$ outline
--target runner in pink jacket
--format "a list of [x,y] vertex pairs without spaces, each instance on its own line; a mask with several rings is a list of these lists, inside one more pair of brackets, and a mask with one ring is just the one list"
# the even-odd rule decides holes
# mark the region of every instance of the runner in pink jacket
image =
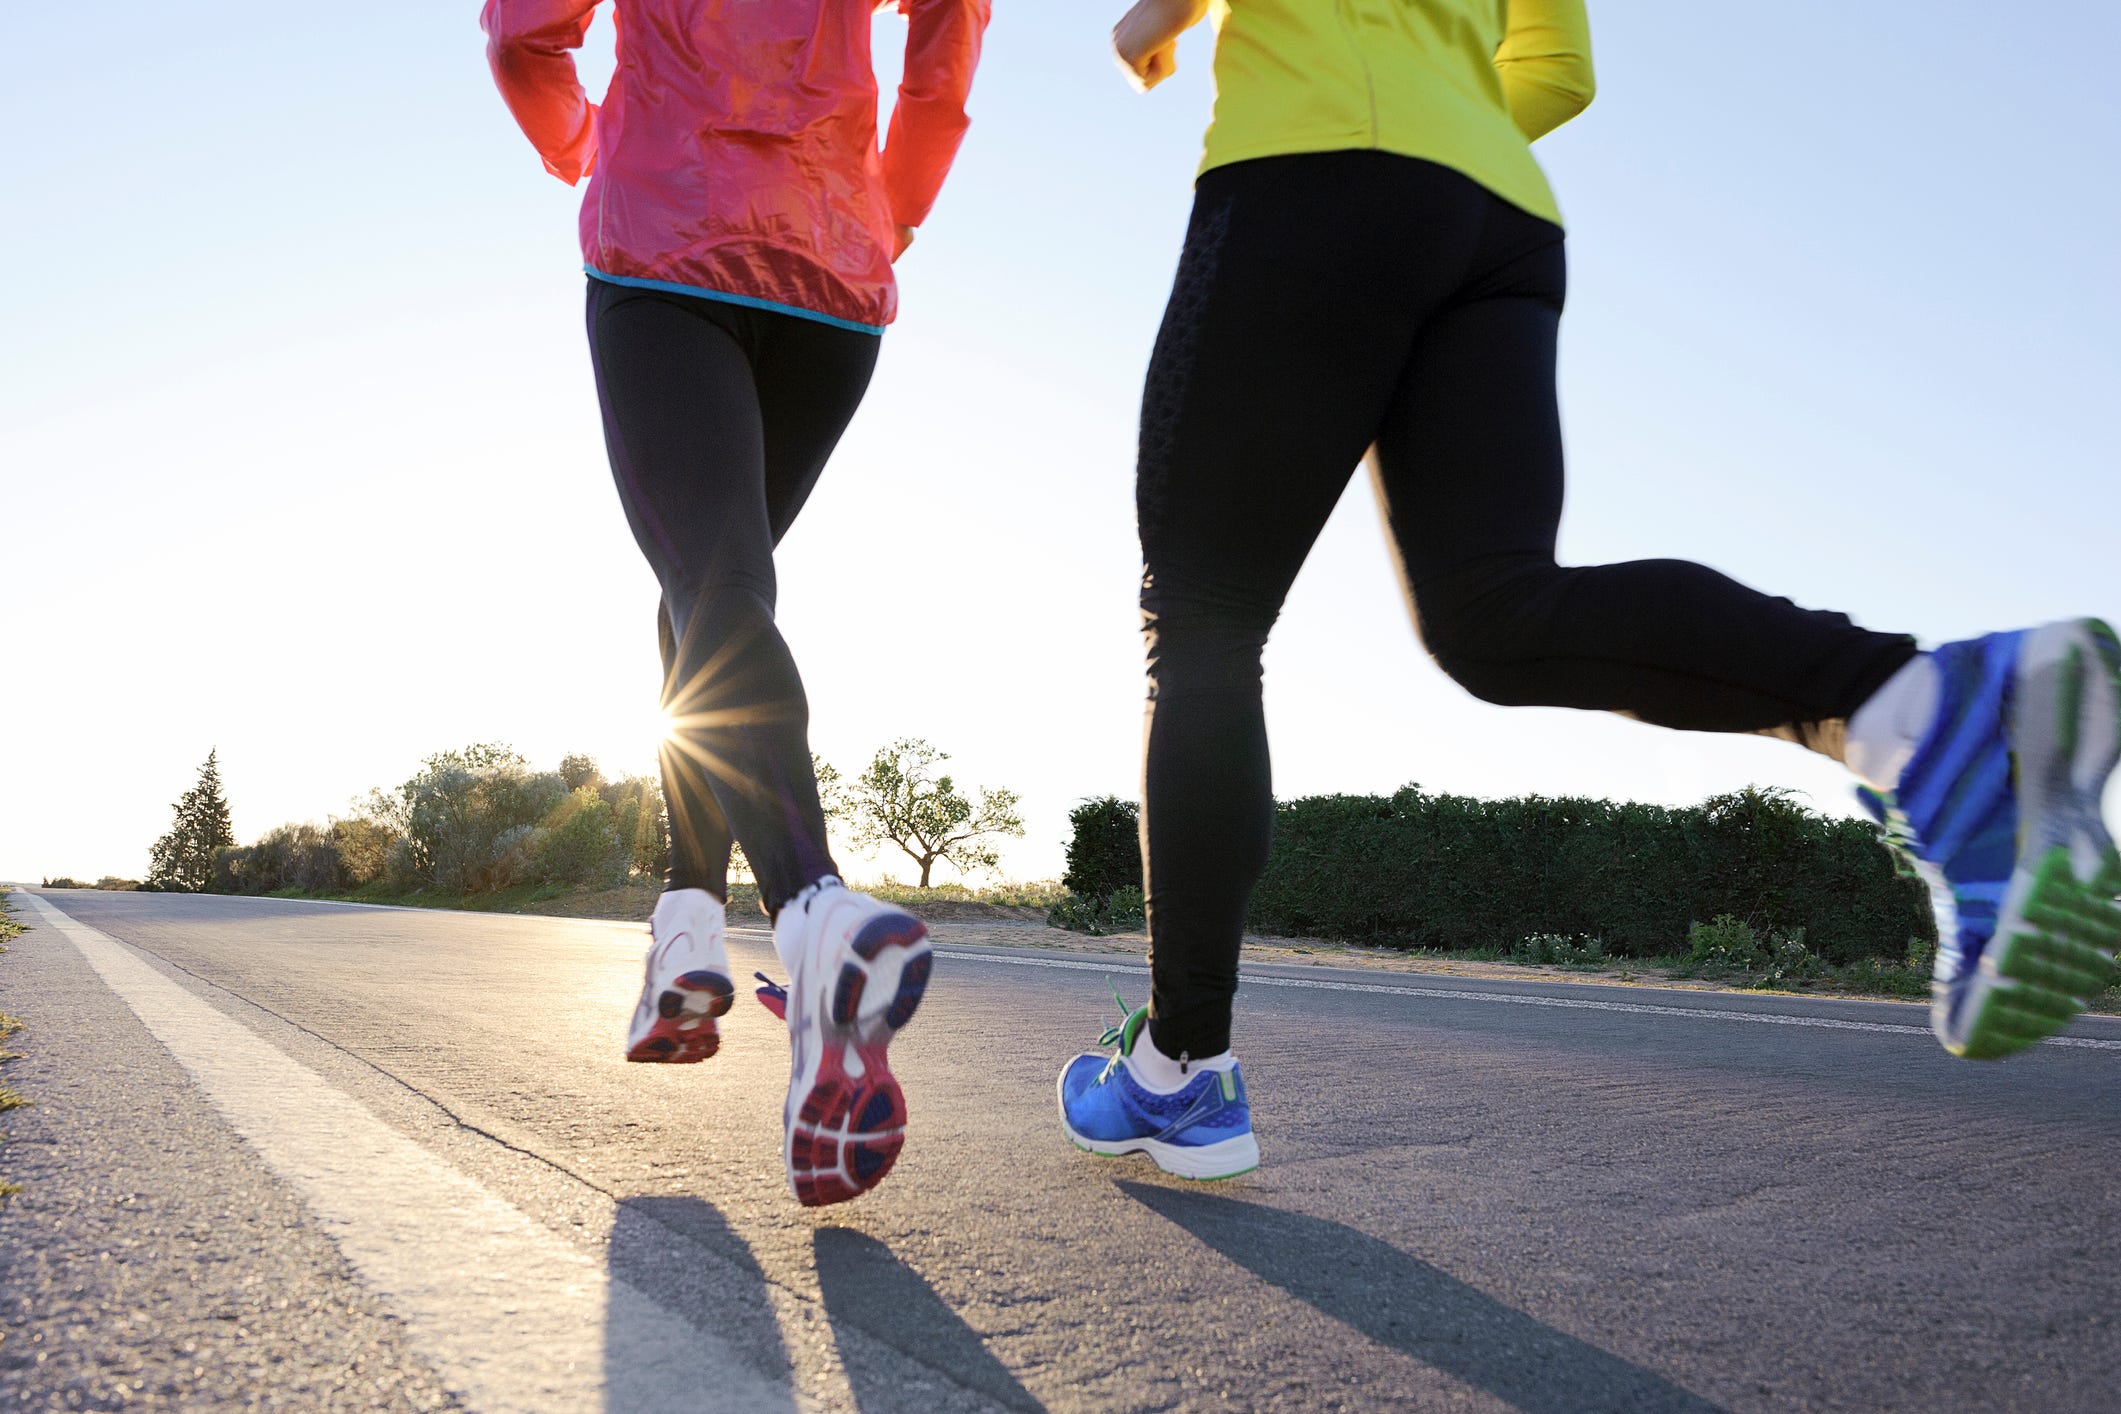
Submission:
[[[584,95],[569,52],[581,45],[597,0],[488,0],[482,17],[496,83],[551,173],[571,183],[591,177],[580,217],[590,348],[611,466],[628,523],[658,578],[667,732],[660,759],[671,833],[671,867],[653,916],[643,987],[625,1047],[629,1061],[687,1063],[713,1056],[734,991],[724,939],[732,840],[742,844],[791,982],[761,995],[785,1013],[793,1059],[783,1119],[788,1183],[806,1206],[845,1201],[877,1185],[891,1169],[902,1145],[907,1108],[885,1050],[923,998],[932,956],[923,925],[910,914],[843,887],[833,863],[807,739],[808,706],[794,661],[774,622],[775,552],[864,395],[897,300],[892,265],[927,215],[967,128],[965,107],[990,0],[895,0],[912,27],[887,147],[877,147],[877,93],[869,44],[875,0],[617,0],[618,70],[601,108]],[[842,568],[851,585],[894,567],[888,543]],[[871,685],[878,696],[903,690],[897,676]]]
[[875,136],[878,93],[870,51],[871,11],[888,7],[857,0],[635,0],[617,5],[618,69],[602,107],[588,102],[570,54],[581,44],[598,0],[488,0],[482,16],[491,68],[508,106],[552,173],[571,184],[591,177],[580,215],[581,248],[588,271],[605,279],[734,297],[880,332],[896,315],[896,290],[890,263],[933,205],[968,125],[965,107],[990,9],[989,0],[895,0],[911,23],[902,81],[883,153]]

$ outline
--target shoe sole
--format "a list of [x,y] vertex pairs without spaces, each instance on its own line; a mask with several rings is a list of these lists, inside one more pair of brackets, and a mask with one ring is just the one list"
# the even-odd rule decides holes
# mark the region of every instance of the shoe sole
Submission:
[[657,1019],[645,1034],[629,1043],[625,1058],[628,1062],[676,1064],[697,1063],[715,1055],[720,1045],[715,1019],[727,1013],[733,1004],[734,986],[727,974],[709,970],[695,970],[678,975],[657,996]]
[[1147,1155],[1162,1172],[1194,1181],[1219,1181],[1250,1173],[1261,1165],[1255,1136],[1248,1135],[1203,1146],[1178,1146],[1150,1139],[1118,1141],[1096,1141],[1079,1134],[1062,1121],[1070,1142],[1085,1152],[1104,1157],[1118,1157],[1138,1153]]
[[2027,1048],[2066,1027],[2113,979],[2113,957],[2121,945],[2121,859],[2101,813],[2104,787],[2121,759],[2121,641],[2103,621],[2081,620],[2035,630],[2022,649],[2011,727],[2014,781],[2020,810],[2018,862],[2004,897],[1994,939],[1979,961],[1956,1034],[1950,1024],[1950,987],[1942,978],[1933,984],[1933,1027],[1949,1051],[1971,1059],[1997,1059]]
[[[888,1067],[888,1045],[916,1012],[930,980],[933,956],[925,925],[908,913],[890,912],[871,917],[843,948],[835,964],[817,1025],[819,1045],[800,1049],[784,1113],[784,1158],[789,1185],[802,1206],[817,1207],[851,1200],[876,1187],[890,1174],[903,1145],[907,1112],[902,1090]],[[798,1010],[816,1007],[809,978],[794,978],[788,990],[794,1032],[804,1024]],[[863,1004],[879,981],[892,988],[889,1003],[864,1015]],[[895,980],[886,964],[897,962]]]
[[1255,1134],[1249,1133],[1205,1146],[1181,1146],[1147,1138],[1112,1141],[1093,1140],[1077,1132],[1069,1122],[1065,1105],[1065,1069],[1056,1083],[1056,1096],[1064,1133],[1076,1148],[1099,1157],[1119,1157],[1138,1153],[1146,1155],[1164,1172],[1193,1181],[1216,1181],[1237,1177],[1259,1168],[1260,1157]]

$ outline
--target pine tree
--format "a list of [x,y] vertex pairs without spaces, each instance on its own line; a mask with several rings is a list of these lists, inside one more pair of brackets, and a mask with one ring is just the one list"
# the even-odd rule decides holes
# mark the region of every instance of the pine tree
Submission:
[[174,819],[171,831],[156,842],[151,851],[149,884],[168,891],[199,892],[210,886],[215,852],[235,843],[228,804],[223,796],[215,748],[201,766],[197,783],[173,805]]

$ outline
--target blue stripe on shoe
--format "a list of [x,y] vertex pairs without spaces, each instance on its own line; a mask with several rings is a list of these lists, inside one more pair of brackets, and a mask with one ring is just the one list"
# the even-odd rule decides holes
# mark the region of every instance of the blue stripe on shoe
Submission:
[[2024,633],[2010,632],[1942,646],[1932,654],[1942,684],[1937,718],[1901,777],[1892,802],[1911,828],[1913,852],[1936,867],[1950,891],[1952,928],[1942,941],[1958,978],[1968,975],[1995,932],[2003,898],[2015,866],[2019,818],[2006,724]]

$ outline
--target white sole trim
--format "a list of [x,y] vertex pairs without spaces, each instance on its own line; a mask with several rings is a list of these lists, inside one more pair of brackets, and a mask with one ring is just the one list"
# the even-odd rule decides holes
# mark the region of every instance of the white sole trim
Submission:
[[1110,1157],[1139,1153],[1147,1155],[1164,1172],[1193,1180],[1214,1180],[1238,1176],[1260,1167],[1260,1156],[1255,1136],[1250,1134],[1204,1146],[1179,1146],[1147,1138],[1118,1141],[1098,1141],[1081,1135],[1063,1121],[1063,1127],[1072,1143],[1090,1153]]

